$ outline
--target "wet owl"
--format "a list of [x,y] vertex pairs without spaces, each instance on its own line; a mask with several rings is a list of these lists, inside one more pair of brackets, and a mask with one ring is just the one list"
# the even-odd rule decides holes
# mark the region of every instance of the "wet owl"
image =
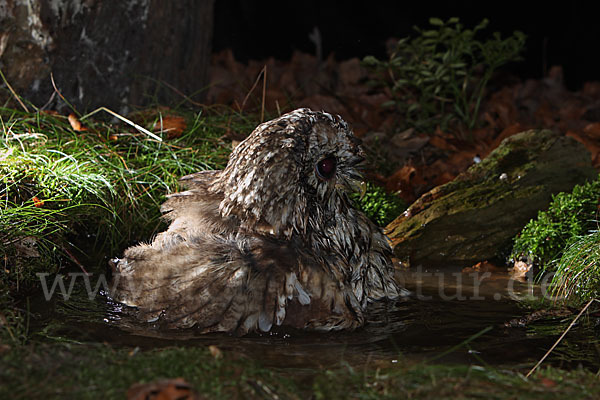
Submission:
[[202,332],[226,332],[243,334],[254,331],[267,332],[278,326],[329,331],[356,328],[364,324],[367,304],[375,300],[396,298],[408,293],[395,282],[389,242],[380,229],[354,207],[348,195],[359,188],[362,181],[360,167],[365,157],[358,140],[341,117],[305,109],[296,110],[260,125],[234,149],[224,170],[198,172],[184,177],[180,181],[187,190],[169,195],[161,209],[171,226],[148,243],[126,249],[123,258],[111,260],[114,283],[111,295],[115,300],[136,308],[141,320],[167,328],[195,327]]

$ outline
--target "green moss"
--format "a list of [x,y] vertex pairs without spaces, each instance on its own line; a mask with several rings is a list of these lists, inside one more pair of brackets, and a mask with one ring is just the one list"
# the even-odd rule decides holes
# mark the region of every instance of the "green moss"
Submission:
[[552,261],[560,258],[566,248],[581,236],[587,234],[590,230],[597,229],[598,200],[600,196],[600,179],[576,186],[571,193],[560,193],[554,196],[548,210],[539,212],[537,218],[530,221],[515,239],[511,256],[514,260],[524,257],[534,263],[538,264],[547,269],[553,269]]
[[353,194],[352,198],[355,202],[357,207],[362,211],[376,224],[380,226],[385,226],[399,215],[407,208],[407,204],[398,196],[387,192],[383,188],[367,182],[367,191],[361,199],[359,194]]

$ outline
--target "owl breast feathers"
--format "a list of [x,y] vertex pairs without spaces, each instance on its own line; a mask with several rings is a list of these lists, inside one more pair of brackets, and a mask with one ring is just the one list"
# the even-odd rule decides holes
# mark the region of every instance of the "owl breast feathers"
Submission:
[[390,246],[382,231],[352,206],[347,194],[360,186],[362,176],[358,168],[365,157],[358,141],[342,119],[323,112],[299,109],[260,125],[233,151],[225,169],[220,171],[203,171],[183,177],[180,181],[188,190],[170,195],[161,208],[170,224],[168,230],[157,235],[151,244],[143,244],[126,249],[123,258],[110,261],[114,274],[111,296],[118,301],[137,308],[137,314],[142,320],[167,328],[195,327],[202,332],[229,332],[241,334],[256,330],[267,332],[276,326],[321,330],[353,329],[364,324],[367,304],[374,300],[399,297],[406,293],[394,280]]

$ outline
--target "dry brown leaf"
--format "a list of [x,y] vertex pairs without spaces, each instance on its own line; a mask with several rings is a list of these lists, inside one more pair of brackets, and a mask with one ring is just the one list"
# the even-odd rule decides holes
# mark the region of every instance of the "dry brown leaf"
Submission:
[[36,196],[35,195],[32,199],[34,206],[38,208],[43,207],[44,203],[44,201],[40,199]]
[[89,129],[82,124],[74,113],[70,113],[68,117],[68,120],[73,130],[77,132],[86,131]]
[[173,115],[167,115],[163,116],[162,120],[158,120],[155,124],[153,128],[155,130],[161,130],[167,133],[167,138],[172,139],[180,137],[183,132],[187,127],[187,124],[184,117]]
[[450,151],[455,151],[457,150],[456,146],[455,146],[442,137],[437,135],[433,135],[429,141],[429,144],[440,149]]
[[484,272],[505,272],[506,269],[498,266],[486,260],[479,262],[472,266],[463,268],[462,273]]
[[556,386],[557,384],[557,382],[551,379],[542,377],[540,380],[540,384],[546,387],[551,388]]
[[426,185],[426,181],[423,179],[422,170],[419,170],[411,165],[405,165],[391,176],[386,183],[386,189],[390,192],[398,192],[400,197],[411,204],[416,198],[415,189],[419,189]]
[[565,135],[571,137],[583,144],[588,150],[591,154],[592,162],[593,167],[598,167],[600,164],[600,145],[598,145],[597,141],[592,140],[589,136],[573,131],[569,130]]
[[535,118],[542,122],[543,126],[550,127],[554,125],[555,121],[555,117],[557,113],[555,107],[547,101],[543,101],[538,108],[534,113]]
[[[518,123],[513,123],[509,125],[504,129],[499,134],[491,145],[489,149],[490,152],[499,146],[502,141],[507,138],[525,130],[525,129],[521,124],[517,122]],[[488,154],[483,154],[484,156]]]
[[596,139],[600,139],[600,122],[595,122],[586,125],[583,130],[590,138]]

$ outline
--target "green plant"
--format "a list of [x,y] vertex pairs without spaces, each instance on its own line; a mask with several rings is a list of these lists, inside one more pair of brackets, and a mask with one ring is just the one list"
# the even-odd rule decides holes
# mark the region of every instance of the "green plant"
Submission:
[[578,237],[572,244],[565,249],[561,257],[553,263],[556,272],[551,283],[551,287],[554,294],[567,299],[572,300],[588,301],[593,298],[598,298],[600,295],[600,231],[595,231],[590,234]]
[[393,194],[388,193],[383,188],[367,182],[367,189],[362,199],[358,194],[354,194],[352,198],[355,202],[358,208],[362,211],[375,223],[380,226],[385,226],[407,208],[407,204],[399,197]]
[[443,129],[456,120],[462,123],[469,131],[476,126],[480,107],[485,94],[485,88],[496,70],[506,63],[520,59],[519,55],[524,47],[526,36],[517,30],[509,37],[503,40],[497,31],[489,39],[482,41],[476,38],[477,34],[489,25],[487,18],[472,29],[464,29],[458,18],[451,18],[445,22],[437,18],[428,20],[434,29],[426,30],[414,27],[419,36],[412,38],[407,37],[398,41],[394,50],[387,61],[381,61],[372,56],[365,57],[363,63],[366,67],[375,72],[377,77],[372,84],[389,88],[393,99],[383,105],[394,107],[405,119],[403,128],[414,127],[420,130],[431,131],[438,125]]
[[[160,225],[160,206],[166,193],[177,189],[177,180],[182,176],[201,169],[221,168],[226,162],[231,146],[220,138],[231,128],[247,133],[257,123],[230,111],[204,110],[195,114],[182,112],[188,126],[180,137],[159,141],[126,127],[85,120],[90,130],[75,132],[65,118],[41,113],[24,113],[0,107],[0,251],[4,256],[4,265],[0,272],[0,285],[18,286],[36,280],[36,272],[56,272],[60,267],[60,257],[71,257],[75,245],[84,245],[87,251],[102,251],[102,255],[116,252],[130,241],[150,236]],[[139,122],[152,128],[160,118],[160,113],[152,111],[150,120]]]
[[582,236],[587,234],[598,226],[597,220],[598,202],[600,195],[600,176],[599,179],[574,187],[571,193],[560,193],[554,196],[548,210],[539,212],[537,218],[531,220],[514,240],[511,256],[513,260],[524,258],[547,269],[553,269],[552,261],[560,258],[567,247],[576,241]]

